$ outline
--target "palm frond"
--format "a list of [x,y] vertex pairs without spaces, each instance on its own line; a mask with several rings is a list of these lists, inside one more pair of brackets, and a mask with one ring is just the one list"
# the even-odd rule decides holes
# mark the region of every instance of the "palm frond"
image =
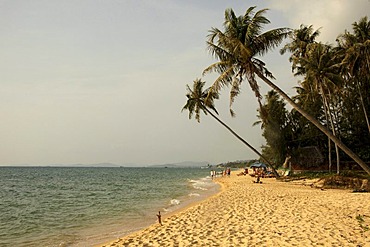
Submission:
[[263,56],[264,55],[269,51],[279,46],[284,39],[288,37],[288,36],[291,32],[291,29],[287,28],[278,28],[266,32],[258,36],[256,40],[256,45],[257,55]]
[[230,110],[233,116],[232,104],[240,93],[240,85],[246,79],[256,96],[260,106],[262,97],[260,93],[256,75],[270,78],[274,78],[271,72],[266,68],[264,63],[254,56],[263,55],[270,50],[278,46],[292,31],[287,28],[278,28],[263,33],[264,26],[271,22],[264,16],[268,9],[262,9],[255,12],[256,7],[252,6],[246,10],[245,14],[237,17],[232,9],[225,9],[224,31],[222,31],[216,28],[212,28],[209,32],[207,44],[207,48],[214,58],[220,61],[209,66],[203,71],[203,75],[212,72],[216,72],[220,75],[210,87],[212,92],[217,93],[225,86],[231,86],[230,93]]
[[189,85],[186,85],[187,92],[186,97],[187,97],[187,101],[185,105],[182,109],[182,111],[187,110],[189,111],[189,120],[194,116],[197,121],[200,122],[200,116],[202,112],[206,115],[208,115],[207,108],[213,111],[218,114],[214,104],[214,99],[218,99],[219,95],[211,90],[210,88],[203,90],[205,82],[200,79],[197,79],[193,81],[192,89]]

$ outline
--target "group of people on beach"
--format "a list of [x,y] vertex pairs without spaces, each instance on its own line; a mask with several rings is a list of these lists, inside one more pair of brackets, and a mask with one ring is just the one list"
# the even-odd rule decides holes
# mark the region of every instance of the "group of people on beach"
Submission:
[[[256,177],[256,181],[253,182],[255,183],[262,183],[261,178],[264,177],[267,171],[266,169],[262,168],[253,168],[253,172],[251,174],[252,177]],[[247,166],[244,170],[237,174],[237,176],[244,176],[249,174],[249,171]]]
[[243,170],[245,171],[242,171],[236,175],[239,176],[243,176],[244,174],[244,176],[247,175],[248,175],[249,171],[247,167]]
[[230,176],[231,174],[231,168],[226,168],[226,169],[219,172],[214,171],[216,170],[211,170],[210,174],[212,179],[212,180],[216,177],[217,177],[218,174],[224,176]]

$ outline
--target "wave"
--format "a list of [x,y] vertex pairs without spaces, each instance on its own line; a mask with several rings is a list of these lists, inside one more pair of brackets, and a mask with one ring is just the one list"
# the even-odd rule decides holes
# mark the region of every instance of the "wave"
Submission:
[[173,199],[170,201],[171,205],[179,205],[180,204],[180,200],[176,199]]
[[192,185],[194,189],[201,190],[205,191],[208,190],[209,187],[212,187],[212,182],[209,178],[209,177],[205,178],[201,178],[200,180],[189,180],[189,181]]
[[189,196],[191,197],[195,196],[193,197],[198,197],[201,195],[197,193],[190,193]]

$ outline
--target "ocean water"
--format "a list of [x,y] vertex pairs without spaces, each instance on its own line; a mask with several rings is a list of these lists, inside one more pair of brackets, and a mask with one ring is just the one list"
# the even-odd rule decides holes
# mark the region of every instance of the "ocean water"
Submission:
[[157,222],[156,214],[161,211],[162,216],[181,208],[192,202],[201,200],[218,191],[218,186],[210,180],[208,169],[188,168],[75,168],[50,167],[0,167],[0,246],[6,247],[11,246],[26,247],[35,246],[91,246],[112,240]]

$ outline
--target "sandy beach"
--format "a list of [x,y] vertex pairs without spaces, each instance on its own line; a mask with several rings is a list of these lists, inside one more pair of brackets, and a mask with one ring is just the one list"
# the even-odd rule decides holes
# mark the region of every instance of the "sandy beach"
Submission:
[[[101,246],[107,247],[130,246],[354,246],[359,247],[370,246],[370,193],[353,193],[349,190],[329,189],[324,190],[311,187],[311,182],[306,180],[306,184],[278,181],[272,178],[262,180],[262,184],[253,183],[254,178],[247,176],[236,176],[236,171],[230,176],[215,179],[222,187],[221,192],[200,203],[189,207],[173,215],[163,218],[163,225],[155,224],[143,230],[121,238]],[[153,213],[154,220],[156,212]]]

